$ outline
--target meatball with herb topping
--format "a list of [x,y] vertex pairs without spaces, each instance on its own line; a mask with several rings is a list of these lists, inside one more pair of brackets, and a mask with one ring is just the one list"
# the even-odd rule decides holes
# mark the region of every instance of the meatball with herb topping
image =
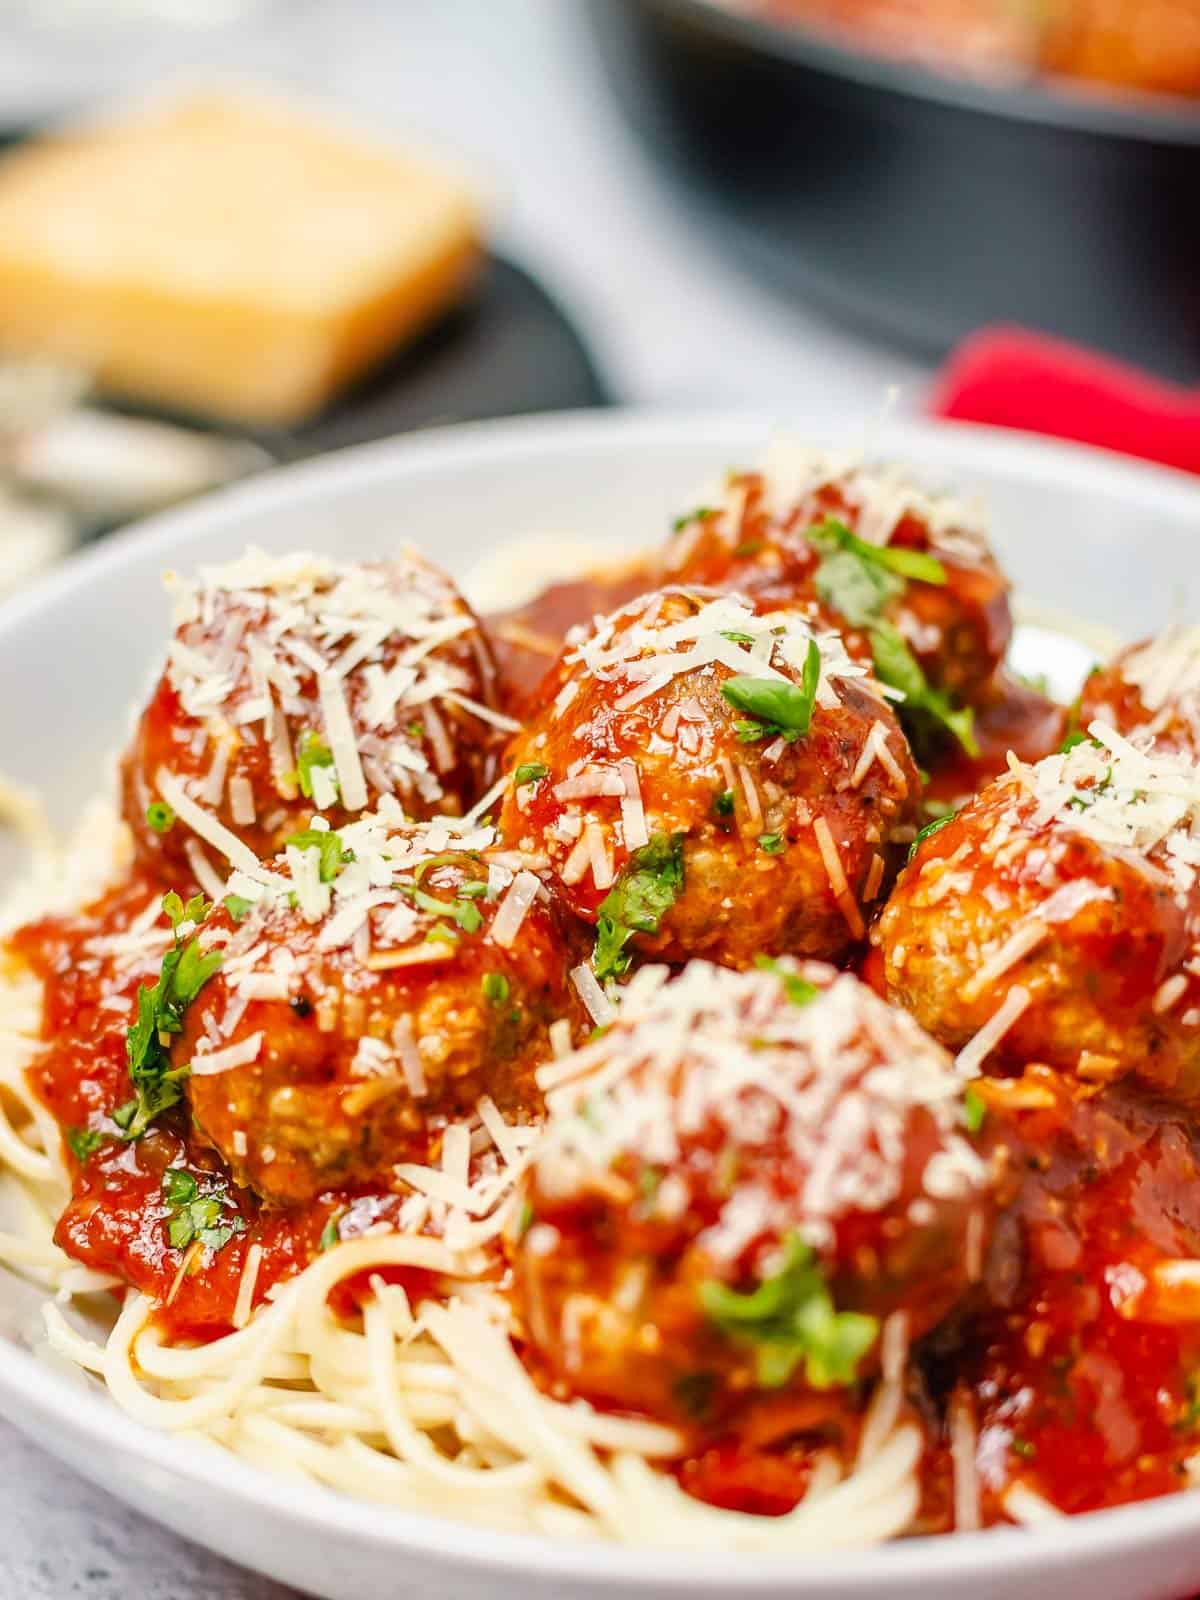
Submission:
[[509,845],[545,856],[572,909],[597,926],[595,973],[601,980],[624,974],[635,952],[677,963],[699,954],[742,968],[761,952],[839,959],[862,940],[871,907],[886,890],[914,826],[920,781],[893,712],[866,668],[847,654],[837,633],[815,631],[797,612],[757,614],[737,597],[673,588],[642,598],[573,638],[543,689],[544,704],[509,750],[513,771],[499,826]]
[[822,965],[770,962],[743,974],[694,961],[674,980],[661,968],[644,968],[627,987],[619,1019],[597,1041],[543,1071],[551,1120],[526,1184],[513,1253],[515,1298],[533,1363],[567,1391],[676,1422],[720,1423],[741,1404],[783,1390],[815,1395],[812,1426],[846,1408],[854,1381],[878,1368],[881,1320],[905,1312],[907,1337],[918,1338],[942,1320],[981,1274],[990,1213],[988,1169],[967,1138],[962,1088],[949,1057],[903,1013],[889,1007],[855,978]]
[[329,1187],[388,1181],[396,1161],[424,1161],[445,1123],[470,1111],[483,1095],[511,1114],[538,1108],[532,1070],[550,1055],[549,1029],[561,1018],[572,1038],[586,1022],[568,977],[571,938],[539,878],[517,859],[495,851],[490,827],[457,831],[442,820],[415,827],[374,814],[335,832],[316,819],[263,874],[233,874],[230,894],[202,925],[201,944],[220,964],[190,1005],[170,1062],[186,1071],[190,1109],[199,1132],[219,1150],[237,1181],[275,1204],[307,1200]]
[[788,450],[757,471],[730,473],[719,492],[676,522],[676,535],[663,560],[665,581],[715,585],[749,594],[758,608],[820,605],[829,623],[844,634],[850,654],[873,663],[878,678],[905,693],[902,715],[911,736],[936,743],[950,735],[972,753],[971,708],[1002,661],[1012,632],[1007,584],[968,506],[926,495],[895,471],[817,452]]
[[1200,1099],[1200,769],[1183,755],[1140,748],[1100,723],[1092,723],[1089,738],[1032,766],[1019,763],[921,841],[874,931],[884,960],[887,991],[943,1043],[966,1052],[965,1061],[1011,1068],[1038,1061],[1101,1083],[1134,1072],[1159,1092],[1193,1103]]
[[355,567],[308,554],[275,558],[253,549],[228,566],[202,569],[196,582],[170,581],[176,598],[175,629],[165,669],[122,763],[123,807],[142,859],[165,874],[185,869],[201,884],[213,877],[207,845],[231,834],[257,856],[272,855],[315,809],[338,827],[387,795],[396,796],[410,817],[465,812],[490,783],[499,738],[517,725],[496,711],[493,660],[476,618],[449,579],[412,552],[389,561]]

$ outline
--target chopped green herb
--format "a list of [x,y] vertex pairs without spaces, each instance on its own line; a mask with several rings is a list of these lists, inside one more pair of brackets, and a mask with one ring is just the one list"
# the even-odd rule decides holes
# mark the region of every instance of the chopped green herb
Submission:
[[650,1165],[643,1165],[638,1175],[638,1191],[642,1200],[649,1202],[655,1198],[662,1183],[664,1175],[660,1169]]
[[727,817],[734,813],[735,805],[733,790],[727,789],[716,793],[713,802],[713,810],[718,816]]
[[[736,710],[747,713],[761,727],[754,737],[761,738],[767,732],[778,734],[789,742],[808,734],[821,672],[820,652],[815,640],[810,639],[800,685],[784,680],[735,675],[722,684],[721,692],[726,701]],[[742,722],[734,724],[739,738],[744,738]]]
[[291,835],[284,841],[286,845],[304,851],[316,849],[319,853],[319,876],[321,884],[331,884],[351,857],[344,849],[341,838],[336,830],[323,830],[310,828]]
[[205,918],[211,905],[202,894],[191,897],[185,904],[176,892],[169,891],[163,896],[162,909],[170,922],[174,932],[178,934],[181,924],[187,922],[197,925]]
[[690,524],[714,514],[712,508],[705,506],[699,506],[693,510],[675,517],[672,522],[672,531],[677,533]]
[[1050,683],[1046,673],[1035,673],[1031,674],[1017,673],[1017,681],[1040,696],[1047,697],[1050,692]]
[[982,1127],[987,1113],[986,1104],[976,1088],[972,1085],[967,1085],[964,1096],[964,1115],[967,1131],[973,1135],[978,1134]]
[[538,782],[548,775],[549,769],[543,762],[527,762],[519,765],[515,770],[513,780],[515,787]]
[[1090,742],[1098,748],[1102,748],[1097,741],[1092,738],[1085,732],[1077,728],[1067,734],[1063,740],[1059,750],[1059,754],[1067,754],[1081,744]]
[[146,811],[146,821],[151,830],[160,835],[164,835],[170,831],[176,820],[176,814],[170,805],[162,801],[156,801],[149,804]]
[[456,945],[459,936],[451,927],[444,923],[436,923],[425,936],[425,942],[442,942]]
[[186,1250],[195,1240],[217,1252],[236,1234],[245,1231],[245,1220],[238,1215],[224,1216],[224,1209],[233,1203],[219,1184],[202,1194],[196,1176],[182,1169],[167,1169],[162,1178],[162,1192],[170,1213],[167,1226],[168,1239],[173,1249]]
[[757,554],[763,547],[762,540],[751,540],[742,542],[735,546],[732,553],[737,558],[745,558]]
[[1014,1453],[1024,1459],[1032,1459],[1037,1455],[1036,1447],[1032,1442],[1014,1435],[1010,1442],[1010,1446]]
[[411,720],[407,726],[407,731],[410,737],[419,740],[423,740],[426,732],[423,722],[419,720]]
[[137,994],[137,1019],[127,1032],[126,1049],[129,1076],[134,1089],[134,1099],[114,1111],[114,1118],[127,1140],[139,1138],[158,1114],[179,1102],[182,1096],[181,1082],[189,1069],[185,1066],[172,1068],[165,1036],[182,1032],[185,1012],[209,978],[222,966],[221,951],[203,952],[196,938],[180,939],[180,928],[202,921],[210,906],[203,896],[195,896],[184,905],[174,892],[164,895],[163,906],[175,933],[174,943],[163,956],[159,979],[153,987],[139,986]]
[[743,720],[735,720],[734,725],[735,734],[739,742],[748,743],[758,742],[764,738],[768,730],[766,726],[760,723]]
[[523,1203],[517,1220],[516,1235],[518,1242],[525,1237],[533,1223],[535,1214],[532,1202],[527,1197]]
[[340,1210],[331,1214],[323,1227],[318,1243],[318,1249],[322,1254],[335,1247],[340,1241],[340,1221],[345,1212]]
[[737,630],[722,630],[719,636],[733,643],[750,645],[755,642],[755,635]]
[[232,920],[236,923],[240,923],[252,908],[252,903],[249,899],[233,894],[228,894],[222,903]]
[[494,1005],[504,1004],[508,998],[510,990],[507,978],[502,973],[490,972],[483,976],[481,988],[484,998]]
[[788,999],[796,1005],[806,1005],[816,998],[819,992],[816,986],[804,978],[782,966],[778,960],[764,955],[758,955],[755,959],[755,965],[758,970],[772,973],[781,981]]
[[807,539],[826,552],[842,551],[857,557],[859,561],[873,565],[902,578],[943,586],[947,583],[947,573],[942,563],[928,553],[897,545],[876,545],[862,539],[837,518],[828,518],[807,531]]
[[416,887],[404,891],[419,908],[440,917],[445,917],[456,923],[467,933],[476,933],[482,924],[482,915],[472,896],[464,898],[458,894],[453,902],[442,900],[422,889]]
[[[297,761],[297,767],[293,775],[305,797],[313,799],[312,773],[315,768],[335,768],[335,762],[332,753],[321,741],[318,735],[307,729],[302,736]],[[336,771],[331,776],[336,790],[337,780]]]
[[90,1158],[106,1141],[106,1135],[100,1130],[72,1126],[65,1131],[65,1139],[79,1165],[85,1165]]
[[882,683],[901,691],[905,697],[901,712],[923,714],[949,731],[970,757],[978,756],[979,748],[973,732],[973,713],[970,708],[955,709],[945,694],[930,685],[921,666],[898,630],[890,624],[880,623],[869,629],[869,637],[876,673]]
[[758,836],[757,843],[759,848],[768,855],[778,855],[783,853],[786,847],[786,842],[782,834],[777,833],[765,833]]
[[836,1311],[828,1287],[810,1246],[794,1233],[784,1243],[780,1268],[749,1293],[740,1293],[712,1279],[699,1285],[700,1305],[711,1321],[730,1338],[756,1347],[757,1381],[762,1388],[778,1388],[787,1383],[802,1363],[807,1384],[818,1390],[854,1383],[859,1362],[878,1338],[879,1319],[861,1313]]
[[675,902],[684,887],[683,836],[655,833],[644,847],[635,852],[599,908],[596,943],[593,963],[595,975],[600,982],[623,975],[631,965],[632,957],[625,947],[635,933],[657,934],[662,918]]
[[957,812],[953,810],[939,817],[922,827],[915,836],[909,848],[907,861],[911,862],[917,853],[922,843],[940,831],[955,819]]

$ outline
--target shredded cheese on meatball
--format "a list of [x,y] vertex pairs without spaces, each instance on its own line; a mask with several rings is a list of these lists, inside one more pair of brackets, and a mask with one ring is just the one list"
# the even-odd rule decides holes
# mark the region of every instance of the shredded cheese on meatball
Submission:
[[[377,567],[343,564],[307,553],[275,557],[253,547],[228,565],[202,568],[194,582],[170,576],[176,634],[168,651],[167,676],[184,709],[217,743],[218,754],[196,797],[216,806],[223,797],[232,739],[269,748],[275,787],[285,798],[294,798],[297,749],[292,730],[320,730],[333,766],[316,766],[309,776],[318,810],[339,801],[350,812],[366,808],[371,791],[418,795],[426,805],[438,802],[453,755],[437,706],[450,706],[472,719],[513,731],[516,725],[474,697],[478,651],[468,666],[446,648],[474,631],[475,619],[447,579],[412,552]],[[244,788],[237,797],[237,810],[244,819],[248,804]],[[422,746],[428,737],[433,761]]]
[[[926,1196],[940,1198],[967,1193],[984,1183],[984,1165],[963,1136],[962,1085],[949,1056],[907,1015],[888,1006],[857,980],[813,963],[787,974],[816,984],[819,993],[806,1004],[786,997],[787,976],[765,971],[737,972],[695,960],[673,981],[664,967],[642,968],[627,986],[616,1022],[601,1038],[540,1070],[538,1081],[547,1094],[553,1121],[537,1161],[538,1183],[547,1193],[570,1194],[604,1181],[614,1161],[624,1153],[672,1169],[678,1164],[682,1142],[715,1122],[734,1148],[746,1150],[783,1138],[805,1176],[788,1221],[817,1245],[826,1243],[833,1222],[853,1211],[882,1211],[901,1194],[909,1145],[905,1133],[913,1113],[928,1113],[939,1137],[921,1179]],[[713,1254],[733,1257],[770,1221],[779,1203],[753,1182],[738,1182],[706,1244]]]
[[1120,662],[1120,675],[1123,681],[1138,690],[1143,704],[1153,716],[1146,726],[1149,733],[1160,733],[1175,715],[1191,724],[1200,739],[1200,627],[1177,627],[1168,628],[1160,637],[1129,652]]
[[[826,514],[819,500],[822,491],[835,490],[855,515],[856,531],[861,538],[880,547],[888,544],[902,521],[911,516],[927,528],[932,550],[965,565],[979,564],[990,558],[981,507],[952,496],[932,494],[913,483],[904,468],[890,464],[871,464],[860,452],[820,450],[781,440],[767,450],[756,470],[763,479],[767,510],[778,519],[789,518],[798,511],[802,521],[818,521]],[[738,539],[746,491],[736,477],[726,478],[701,490],[696,501],[719,512],[718,531],[732,542]]]
[[1166,873],[1178,893],[1186,896],[1196,884],[1200,860],[1200,767],[1183,755],[1146,748],[1144,740],[1131,741],[1097,720],[1088,729],[1090,737],[1065,753],[1052,755],[1031,768],[1010,755],[1009,763],[1016,780],[1034,797],[1038,805],[1031,821],[1034,828],[1050,825],[1086,836],[1107,849],[1133,852]]
[[565,663],[603,682],[624,681],[633,685],[615,704],[623,710],[659,692],[676,677],[716,663],[733,673],[791,683],[802,672],[810,645],[815,642],[820,655],[820,673],[816,694],[817,703],[829,709],[839,703],[836,682],[857,679],[878,695],[884,694],[863,664],[851,659],[838,632],[815,630],[807,619],[793,611],[758,615],[737,595],[708,599],[682,588],[663,593],[694,600],[694,609],[683,620],[659,622],[653,610],[631,617],[626,609],[597,620],[588,633],[573,630]]

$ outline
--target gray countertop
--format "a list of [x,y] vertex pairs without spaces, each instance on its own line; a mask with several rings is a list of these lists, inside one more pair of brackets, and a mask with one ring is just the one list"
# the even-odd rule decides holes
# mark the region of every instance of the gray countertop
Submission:
[[[0,122],[97,80],[121,86],[155,78],[170,59],[193,68],[208,62],[236,65],[327,99],[361,120],[456,155],[493,199],[498,242],[540,274],[580,324],[617,394],[631,402],[721,407],[758,406],[786,421],[790,411],[877,414],[891,385],[900,386],[902,407],[919,401],[923,369],[778,298],[743,276],[720,255],[659,179],[612,107],[573,0],[334,0],[267,7],[232,38],[209,31],[95,57],[93,75],[84,79],[85,51],[19,31],[6,36],[6,0],[0,0]],[[287,1600],[279,1586],[237,1571],[136,1515],[65,1470],[7,1426],[0,1423],[4,1492],[0,1499],[0,1597],[37,1600]]]

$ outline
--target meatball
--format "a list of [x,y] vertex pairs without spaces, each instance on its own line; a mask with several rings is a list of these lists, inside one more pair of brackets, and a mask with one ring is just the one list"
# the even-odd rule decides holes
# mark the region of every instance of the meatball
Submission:
[[1193,759],[1200,759],[1200,628],[1174,628],[1155,639],[1121,652],[1107,668],[1096,670],[1085,683],[1080,704],[1079,719],[1085,727],[1098,718],[1127,736],[1142,735],[1153,739],[1157,745],[1189,754]]
[[573,1036],[586,1020],[568,978],[572,938],[537,875],[494,848],[488,827],[457,833],[440,821],[418,828],[372,815],[335,832],[318,820],[260,877],[234,873],[232,892],[205,924],[204,943],[222,953],[222,965],[189,1008],[171,1060],[189,1068],[188,1095],[197,1130],[222,1154],[237,1180],[271,1203],[301,1202],[330,1187],[387,1181],[394,1162],[425,1159],[446,1121],[467,1112],[486,1094],[503,1111],[520,1113],[538,1107],[532,1072],[550,1053],[550,1024],[565,1018]]
[[396,796],[411,817],[464,812],[489,783],[498,740],[516,725],[494,710],[494,665],[476,619],[449,579],[411,552],[387,563],[351,567],[310,555],[274,558],[253,550],[229,566],[202,570],[196,583],[176,582],[175,632],[165,670],[136,728],[122,765],[123,807],[142,859],[165,873],[188,867],[204,883],[203,847],[184,814],[198,804],[260,857],[270,857],[315,808],[338,827],[386,794]]
[[1200,770],[1183,756],[1142,750],[1098,722],[1088,739],[1031,767],[1015,761],[1009,776],[993,783],[921,844],[900,878],[874,934],[883,956],[887,991],[944,1044],[1008,1068],[1036,1060],[1099,1081],[1133,1072],[1164,1093],[1193,1102],[1200,1089]]
[[1012,633],[1007,583],[967,506],[930,498],[889,469],[871,470],[812,452],[754,472],[731,473],[722,491],[676,524],[676,534],[663,559],[665,581],[715,585],[751,594],[758,603],[781,608],[819,602],[857,659],[874,659],[882,676],[901,675],[906,664],[893,659],[903,646],[928,680],[929,692],[917,713],[970,739],[964,719],[955,724],[950,703],[972,705],[1003,660]]
[[548,1070],[550,1122],[525,1185],[520,1237],[513,1244],[515,1299],[535,1364],[572,1392],[674,1421],[721,1423],[739,1403],[771,1390],[842,1391],[878,1364],[880,1320],[903,1310],[913,1339],[931,1329],[965,1296],[982,1269],[990,1211],[988,1170],[964,1132],[962,1088],[949,1057],[904,1014],[891,1008],[853,977],[819,964],[770,963],[743,974],[694,961],[673,981],[661,967],[643,968],[627,988],[618,1020],[601,1038]]
[[911,839],[920,781],[893,713],[866,668],[850,659],[836,634],[815,632],[798,612],[757,615],[738,598],[676,588],[645,597],[603,620],[566,650],[544,688],[546,702],[509,749],[513,777],[500,818],[507,843],[546,857],[573,911],[597,925],[596,974],[602,979],[623,973],[635,951],[678,963],[699,954],[742,968],[762,951],[838,959],[863,938],[868,910],[892,879],[900,841]]

